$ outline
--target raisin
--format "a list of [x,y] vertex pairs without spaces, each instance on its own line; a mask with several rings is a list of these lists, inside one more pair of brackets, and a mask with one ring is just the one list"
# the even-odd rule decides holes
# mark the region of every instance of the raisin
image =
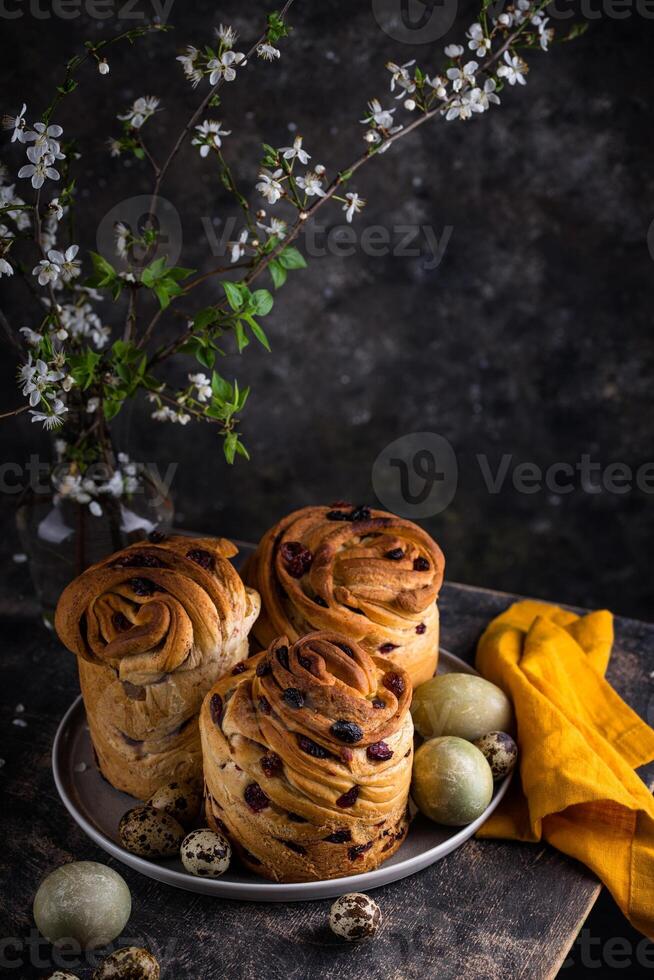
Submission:
[[238,675],[242,673],[247,669],[244,661],[242,661],[234,666],[231,672],[232,675]]
[[261,788],[258,783],[250,783],[246,788],[244,792],[244,798],[247,804],[253,812],[257,813],[267,808],[270,804],[269,798]]
[[372,848],[373,842],[369,842],[365,844],[354,845],[348,849],[348,856],[350,860],[354,860],[360,857],[365,853]]
[[338,642],[334,644],[334,645],[352,659],[355,659],[355,654],[351,647],[343,643]]
[[297,854],[301,855],[305,855],[307,853],[306,848],[292,841],[286,840],[281,840],[281,843],[290,850]]
[[358,798],[360,790],[358,785],[354,785],[347,791],[340,796],[336,801],[336,805],[342,808],[348,808],[353,806],[356,802]]
[[349,722],[341,719],[336,721],[331,725],[330,730],[331,734],[340,741],[349,744],[355,744],[363,738],[363,731],[360,726],[353,722]]
[[136,568],[143,567],[157,568],[168,567],[156,556],[151,554],[138,552],[125,555],[114,562],[111,567],[132,567]]
[[283,645],[278,648],[276,652],[276,655],[279,663],[287,670],[289,669],[289,656],[288,658],[289,651],[287,646]]
[[393,750],[383,741],[379,741],[379,742],[369,745],[366,750],[367,757],[372,761],[386,761],[393,757]]
[[425,571],[429,570],[430,566],[429,561],[425,558],[421,556],[415,559],[413,563],[414,570],[421,571]]
[[385,673],[383,680],[383,685],[399,699],[404,692],[405,688],[405,683],[402,677],[398,674],[394,672]]
[[265,775],[269,778],[279,775],[282,768],[282,760],[276,753],[271,752],[261,757],[260,762],[261,767]]
[[215,566],[215,559],[211,553],[202,549],[193,549],[186,553],[186,557],[206,570],[213,570]]
[[158,590],[155,583],[148,579],[144,578],[133,578],[129,583],[134,592],[139,596],[149,596]]
[[352,510],[348,518],[349,521],[356,522],[371,520],[371,512],[369,507],[360,505]]
[[259,677],[265,676],[266,674],[270,673],[271,668],[268,660],[264,658],[257,664],[256,671],[256,675]]
[[301,691],[296,688],[288,688],[284,690],[282,697],[286,704],[293,709],[299,709],[303,707],[304,703],[304,697]]
[[258,708],[261,713],[266,715],[270,715],[271,711],[271,707],[269,701],[264,697],[260,697],[258,701]]
[[166,540],[168,536],[166,533],[160,530],[154,530],[148,535],[148,539],[153,543],[160,543]]
[[389,642],[383,644],[379,647],[379,651],[383,654],[389,653],[396,649],[398,649],[398,645]]
[[132,624],[122,612],[115,612],[112,618],[112,622],[115,629],[120,632],[124,632],[132,628]]
[[375,698],[372,702],[372,707],[375,709],[382,709],[386,707],[386,703],[380,698]]
[[308,737],[303,735],[298,735],[297,741],[300,749],[314,758],[321,759],[325,759],[331,757],[331,753],[323,747]]
[[385,557],[390,560],[398,561],[404,558],[404,553],[402,549],[398,547],[390,550],[385,553]]
[[331,510],[326,513],[326,519],[333,521],[345,521],[349,520],[347,512],[341,510],[335,509],[336,510]]
[[299,654],[298,659],[299,664],[306,670],[313,674],[313,676],[318,676],[317,669],[317,665],[315,661],[312,657],[306,657]]
[[416,626],[415,632],[419,635],[423,635],[426,631],[427,627],[424,623],[421,623]]
[[210,703],[210,711],[211,717],[215,725],[219,726],[222,720],[223,708],[223,701],[221,695],[216,693],[211,696]]
[[324,838],[324,841],[337,844],[351,842],[351,832],[347,829],[341,829],[343,830],[338,830]]
[[328,603],[320,596],[317,595],[313,597],[313,599],[314,603],[324,608],[328,608]]
[[291,541],[282,543],[280,550],[283,561],[284,560],[288,574],[295,578],[302,578],[310,570],[313,560],[313,554],[299,542],[295,541]]

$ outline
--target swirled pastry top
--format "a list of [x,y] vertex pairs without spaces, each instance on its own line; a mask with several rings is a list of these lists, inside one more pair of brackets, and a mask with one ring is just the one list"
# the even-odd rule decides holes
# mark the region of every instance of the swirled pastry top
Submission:
[[239,550],[226,539],[171,536],[158,543],[139,542],[113,555],[86,570],[64,590],[57,607],[55,625],[59,638],[75,654],[86,661],[115,669],[120,680],[138,684],[147,684],[177,670],[190,670],[199,665],[206,656],[216,657],[233,646],[243,628],[244,619],[252,620],[259,603],[258,594],[245,587],[229,559]]
[[404,652],[420,663],[427,648],[434,647],[436,657],[438,616],[436,602],[443,579],[444,563],[443,553],[427,532],[417,525],[386,512],[347,505],[308,507],[290,514],[266,533],[247,567],[246,580],[262,594],[262,614],[253,631],[263,647],[282,634],[294,639],[314,629],[336,630],[359,641],[368,652],[389,655],[396,651],[399,663]]
[[283,823],[291,812],[316,826],[342,821],[378,821],[405,804],[410,779],[413,727],[409,711],[412,689],[409,675],[384,658],[369,656],[361,647],[337,633],[315,632],[290,645],[285,637],[277,639],[267,651],[234,668],[231,676],[220,679],[205,699],[201,715],[201,730],[206,741],[205,772],[210,789],[214,781],[211,766],[224,768],[220,778],[230,780],[223,763],[227,762],[236,768],[245,804],[252,812],[270,807],[277,810]]

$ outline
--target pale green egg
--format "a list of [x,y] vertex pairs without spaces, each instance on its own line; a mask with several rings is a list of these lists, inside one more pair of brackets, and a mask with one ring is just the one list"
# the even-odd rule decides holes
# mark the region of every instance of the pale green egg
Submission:
[[33,912],[36,925],[40,932],[53,944],[66,939],[77,941],[83,949],[94,949],[111,943],[123,930],[131,913],[131,896],[126,881],[115,871],[99,862],[71,862],[58,868],[46,877],[41,884],[34,899]]
[[415,727],[424,738],[431,738],[446,735],[457,736],[471,741],[491,731],[510,731],[513,724],[513,709],[510,701],[501,689],[480,676],[462,673],[451,673],[436,676],[415,689],[411,710]]
[[422,813],[436,822],[450,826],[462,826],[470,823],[482,814],[492,799],[493,791],[493,778],[490,767],[480,750],[466,740],[451,736],[443,736],[426,741],[415,753],[411,791],[414,802]]

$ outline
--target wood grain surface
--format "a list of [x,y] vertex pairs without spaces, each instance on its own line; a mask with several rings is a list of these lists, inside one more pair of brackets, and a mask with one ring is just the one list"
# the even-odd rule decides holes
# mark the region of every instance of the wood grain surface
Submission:
[[[281,906],[231,902],[192,895],[157,883],[110,859],[87,839],[65,811],[56,794],[50,767],[50,749],[58,722],[78,691],[74,659],[34,617],[34,607],[5,602],[0,622],[3,680],[0,690],[2,813],[2,888],[0,892],[0,975],[28,980],[45,977],[53,966],[69,969],[83,980],[89,980],[98,954],[56,953],[35,933],[31,912],[32,900],[41,877],[61,863],[72,860],[97,860],[111,864],[126,878],[133,895],[133,915],[120,941],[149,946],[161,960],[163,980],[207,980],[211,978],[293,980],[319,976],[328,980],[423,980],[437,976],[440,980],[544,980],[555,976],[599,892],[599,882],[583,867],[546,846],[472,840],[449,857],[413,877],[374,891],[385,920],[376,940],[355,946],[336,939],[327,928],[329,901]],[[616,642],[608,677],[618,691],[643,717],[653,716],[651,672],[654,668],[654,627],[631,620],[616,620]],[[448,583],[442,592],[442,644],[460,657],[472,661],[477,638],[489,619],[506,607],[515,597]],[[16,715],[16,705],[25,705],[25,711]]]

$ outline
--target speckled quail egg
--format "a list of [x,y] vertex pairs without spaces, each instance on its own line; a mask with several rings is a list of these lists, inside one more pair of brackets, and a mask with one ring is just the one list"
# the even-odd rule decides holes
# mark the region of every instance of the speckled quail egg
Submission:
[[71,862],[58,868],[46,877],[38,888],[33,905],[33,914],[37,928],[53,944],[65,940],[74,940],[84,949],[94,949],[108,944],[121,933],[131,915],[131,894],[126,882],[116,871],[98,862]]
[[435,822],[450,826],[462,826],[470,823],[482,814],[490,802],[493,792],[493,777],[489,766],[481,751],[470,742],[458,737],[444,736],[426,741],[415,753],[411,791],[414,800],[421,812]]
[[225,873],[229,866],[231,858],[231,846],[229,842],[222,834],[216,833],[208,829],[200,829],[190,833],[183,841],[180,850],[181,860],[186,870],[190,873],[199,877],[216,878]]
[[46,980],[80,980],[77,976],[67,972],[57,971],[50,975]]
[[500,688],[480,676],[463,673],[451,673],[436,676],[416,688],[411,707],[411,711],[415,727],[424,738],[444,736],[457,736],[471,741],[490,731],[500,730],[504,731],[511,730],[513,721],[513,710],[510,700]]
[[474,740],[473,744],[481,751],[488,763],[495,781],[502,779],[512,771],[517,761],[518,755],[518,748],[515,741],[509,734],[499,731],[492,731]]
[[377,931],[382,921],[381,910],[375,901],[364,893],[347,893],[336,900],[331,906],[329,924],[332,931],[338,936],[351,942],[373,937]]
[[201,810],[202,796],[199,788],[191,783],[177,782],[171,782],[158,788],[149,801],[149,805],[157,810],[166,812],[183,826],[189,828],[197,819]]
[[115,951],[103,961],[93,974],[93,980],[160,980],[160,967],[158,961],[147,949],[136,947],[125,947]]
[[177,854],[184,835],[184,830],[177,820],[164,811],[154,809],[148,805],[136,807],[124,814],[119,825],[119,834],[122,845],[130,852],[145,858],[169,857]]

